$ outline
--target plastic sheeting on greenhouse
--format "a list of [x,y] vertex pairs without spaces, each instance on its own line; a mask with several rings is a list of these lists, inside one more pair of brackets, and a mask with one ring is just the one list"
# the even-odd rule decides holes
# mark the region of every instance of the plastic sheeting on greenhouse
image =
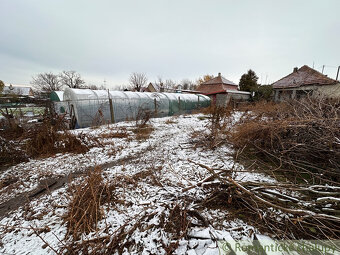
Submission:
[[59,114],[63,114],[67,112],[68,104],[65,102],[63,100],[64,91],[52,91],[50,95],[50,100],[52,101],[54,108],[55,113]]
[[[152,112],[153,116],[158,117],[172,116],[178,114],[189,113],[196,109],[210,106],[210,98],[204,95],[175,93],[160,93],[113,91],[82,89],[76,89],[66,88],[64,92],[64,96],[63,100],[68,103],[69,111],[72,116],[76,119],[77,127],[87,127],[95,125],[128,120],[134,120],[140,115],[142,111],[147,111]],[[109,105],[112,100],[112,107]]]

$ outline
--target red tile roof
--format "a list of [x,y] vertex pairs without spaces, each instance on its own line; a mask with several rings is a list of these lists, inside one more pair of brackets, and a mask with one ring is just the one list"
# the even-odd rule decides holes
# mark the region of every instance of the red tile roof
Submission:
[[219,73],[220,74],[216,77],[210,80],[200,84],[198,88],[196,90],[201,92],[203,94],[207,94],[205,95],[212,94],[221,93],[225,93],[227,89],[230,90],[237,90],[239,86],[231,81],[230,81],[225,78]]
[[313,69],[306,65],[305,65],[298,69],[292,73],[273,83],[273,88],[291,88],[304,86],[311,85],[328,85],[335,84],[338,82],[317,71]]

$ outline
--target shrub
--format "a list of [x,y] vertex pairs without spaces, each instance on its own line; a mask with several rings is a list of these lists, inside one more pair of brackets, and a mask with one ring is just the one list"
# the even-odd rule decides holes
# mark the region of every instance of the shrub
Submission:
[[25,150],[29,156],[34,158],[38,157],[54,155],[54,154],[59,153],[71,152],[78,153],[84,153],[88,151],[88,147],[82,143],[80,139],[66,130],[62,131],[58,131],[58,125],[52,126],[47,120],[40,125],[34,128],[29,130],[26,134],[27,139],[26,142],[26,146]]
[[[46,119],[41,123],[37,123],[24,128],[17,126],[20,128],[13,130],[0,130],[0,164],[5,165],[10,165],[26,161],[30,158],[47,157],[59,153],[65,153],[69,152],[76,153],[84,153],[88,151],[90,147],[94,144],[98,145],[99,142],[94,138],[89,137],[85,137],[81,134],[76,136],[67,131],[62,120],[54,119]],[[89,140],[93,140],[91,145]]]
[[209,121],[207,125],[207,132],[194,131],[191,135],[192,142],[198,146],[206,147],[210,149],[214,149],[226,142],[226,137],[229,131],[231,118],[230,117],[233,110],[230,105],[226,107],[213,105],[203,110],[204,114],[208,115],[208,119]]
[[271,102],[268,106],[275,106],[271,108],[262,104],[257,104],[258,108],[254,107],[249,115],[234,128],[230,140],[236,149],[242,151],[245,157],[256,157],[266,160],[279,166],[283,166],[295,171],[299,174],[306,173],[311,177],[318,179],[320,181],[330,180],[339,181],[340,165],[340,113],[339,102],[334,101],[311,99],[309,98],[303,101],[294,101],[284,104],[273,105]]

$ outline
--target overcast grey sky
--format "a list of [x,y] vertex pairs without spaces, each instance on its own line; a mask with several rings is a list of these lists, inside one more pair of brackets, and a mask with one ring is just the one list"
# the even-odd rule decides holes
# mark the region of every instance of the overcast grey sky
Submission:
[[241,75],[251,68],[258,74],[262,83],[275,81],[291,72],[294,67],[306,64],[319,70],[325,65],[325,73],[334,78],[336,74],[336,66],[340,65],[340,0],[286,0],[282,1],[266,0],[123,0],[0,0],[0,80],[15,84],[29,84],[33,75],[41,72],[69,70],[77,70],[88,83],[101,84],[105,78],[109,87],[127,82],[130,72],[145,72],[151,82],[159,76],[180,81],[184,78],[195,80],[201,75],[222,73],[226,78],[238,83]]

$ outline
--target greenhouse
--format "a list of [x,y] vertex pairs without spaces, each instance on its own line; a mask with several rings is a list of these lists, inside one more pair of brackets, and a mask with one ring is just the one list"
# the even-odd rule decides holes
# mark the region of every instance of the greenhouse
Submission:
[[74,123],[74,127],[82,128],[92,126],[108,123],[114,123],[129,120],[134,120],[140,115],[146,112],[151,112],[153,117],[162,117],[176,115],[186,113],[190,113],[194,110],[204,107],[210,106],[210,98],[204,95],[175,93],[161,93],[113,91],[82,89],[76,89],[66,88],[64,92],[63,99],[68,106],[68,111]]
[[50,99],[53,104],[54,110],[57,114],[61,114],[65,113],[68,106],[66,102],[63,101],[63,97],[64,91],[52,91],[50,95]]

